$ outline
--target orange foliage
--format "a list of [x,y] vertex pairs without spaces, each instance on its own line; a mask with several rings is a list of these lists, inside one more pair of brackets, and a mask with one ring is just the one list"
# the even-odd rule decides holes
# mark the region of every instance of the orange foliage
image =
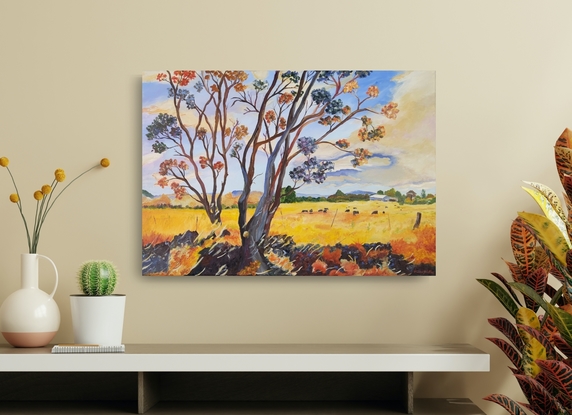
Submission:
[[335,270],[331,271],[329,275],[336,276],[359,276],[364,275],[364,270],[361,270],[358,264],[354,262],[342,259],[340,262],[342,266],[339,270]]
[[268,261],[286,271],[290,273],[292,272],[294,268],[294,264],[292,263],[288,257],[283,257],[278,255],[273,252],[267,255],[267,257]]
[[393,253],[402,255],[406,258],[413,258],[416,264],[421,264],[419,263],[435,264],[436,260],[436,228],[431,226],[426,226],[413,231],[417,239],[414,243],[406,242],[401,239],[391,241],[391,244]]
[[340,260],[342,252],[342,250],[338,248],[331,249],[333,248],[330,247],[325,247],[322,253],[322,259],[330,266],[335,266],[340,265]]
[[255,276],[258,269],[260,265],[260,261],[253,261],[247,266],[241,270],[236,274],[239,276]]
[[364,276],[395,276],[396,274],[388,268],[386,267],[374,267],[369,269],[365,270]]
[[196,265],[200,258],[199,252],[203,247],[194,247],[182,246],[171,250],[169,256],[169,275],[188,275]]
[[374,249],[370,250],[367,254],[368,258],[370,258],[379,261],[383,260],[387,258],[389,254],[389,249]]
[[145,246],[149,244],[155,245],[158,244],[162,243],[166,241],[170,241],[172,240],[172,236],[167,235],[158,233],[158,232],[151,231],[151,232],[143,234],[142,241],[142,245]]

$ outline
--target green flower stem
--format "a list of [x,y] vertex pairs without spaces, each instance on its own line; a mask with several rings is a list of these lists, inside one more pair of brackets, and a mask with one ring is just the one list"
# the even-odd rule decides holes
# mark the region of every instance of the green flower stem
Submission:
[[48,213],[51,209],[57,200],[66,189],[74,182],[82,176],[93,169],[99,166],[101,164],[97,164],[82,173],[69,182],[59,193],[52,201],[52,196],[54,193],[58,183],[54,178],[52,189],[52,191],[49,196],[49,199],[46,203],[42,214],[42,209],[40,209],[40,215],[36,218],[37,222],[37,226],[34,235],[33,245],[34,253],[37,248],[38,242],[39,242],[40,232]]
[[59,182],[56,182],[58,181],[54,179],[51,185],[51,189],[52,189],[47,198],[46,205],[46,209],[45,209],[41,219],[42,224],[47,215],[47,208],[50,204],[51,199],[56,189]]
[[9,167],[7,165],[6,168],[9,173],[15,189],[18,196],[18,201],[17,205],[25,226],[26,233],[28,244],[29,253],[36,253],[32,251],[32,244],[30,238],[29,230],[28,227],[27,222],[23,213],[21,198],[14,178]]
[[[32,244],[35,252],[37,252],[37,246],[39,242],[40,233],[42,224],[43,223],[42,216],[45,218],[45,209],[47,206],[47,200],[48,196],[43,197],[41,203],[38,200],[36,212],[35,223],[34,228],[35,226],[34,234],[32,240]],[[39,205],[39,212],[38,209],[38,203]],[[51,195],[52,193],[48,194]]]
[[59,182],[55,178],[53,181],[51,187],[51,192],[43,197],[41,202],[37,200],[32,238],[31,239],[28,225],[23,211],[22,202],[15,180],[8,166],[2,166],[6,167],[9,173],[18,198],[17,206],[24,223],[28,244],[29,253],[36,253],[42,227],[46,219],[48,213],[62,193],[74,182],[82,176],[93,169],[101,165],[101,162],[92,167],[80,174],[72,180],[55,196],[53,196]]
[[42,200],[42,205],[40,209],[40,214],[38,220],[37,230],[34,235],[33,239],[33,243],[36,249],[39,242],[40,232],[47,215],[47,207],[49,206],[52,196],[56,189],[58,182],[54,179],[51,185],[51,191],[48,196],[44,197]]
[[[38,200],[37,199],[35,216],[34,223],[34,230],[32,238],[32,244],[33,252],[31,253],[36,253],[37,251],[37,246],[39,237],[39,233],[38,224],[39,223],[38,219],[41,213],[41,207],[44,205]],[[44,199],[42,197],[42,203]]]
[[[49,206],[46,211],[44,215],[44,219],[48,212],[50,211],[54,204],[64,191],[75,181],[88,172],[95,168],[99,166],[101,164],[97,164],[79,175],[67,184],[54,199]],[[42,223],[43,225],[43,220]]]

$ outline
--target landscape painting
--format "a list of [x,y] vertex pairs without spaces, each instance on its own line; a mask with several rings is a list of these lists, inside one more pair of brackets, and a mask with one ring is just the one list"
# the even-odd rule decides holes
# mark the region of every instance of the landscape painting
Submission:
[[142,79],[142,268],[144,276],[182,276],[401,277],[436,274],[436,126],[435,71],[309,70],[263,70],[257,71],[205,70],[164,70],[144,73]]

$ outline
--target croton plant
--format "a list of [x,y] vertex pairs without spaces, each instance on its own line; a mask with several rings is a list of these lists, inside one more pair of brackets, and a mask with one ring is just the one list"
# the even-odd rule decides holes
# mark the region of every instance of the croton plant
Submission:
[[492,273],[496,280],[478,279],[502,304],[513,318],[498,317],[487,320],[506,338],[487,338],[504,352],[514,367],[510,367],[528,402],[521,403],[501,394],[492,394],[484,398],[502,406],[510,413],[516,415],[536,414],[541,415],[553,415],[572,414],[572,211],[572,130],[566,129],[557,140],[555,146],[555,157],[557,170],[564,189],[564,209],[557,194],[547,186],[537,183],[525,182],[529,187],[522,187],[536,200],[544,215],[520,211],[510,227],[510,239],[515,262],[505,261],[510,272],[510,280],[497,273]]

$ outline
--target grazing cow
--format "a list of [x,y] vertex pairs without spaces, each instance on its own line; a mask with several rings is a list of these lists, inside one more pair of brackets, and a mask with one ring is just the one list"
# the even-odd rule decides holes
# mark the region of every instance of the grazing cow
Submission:
[[353,215],[358,215],[359,213],[359,211],[355,210],[353,211]]
[[318,212],[323,212],[323,209],[319,209]]
[[313,213],[313,209],[310,209],[309,212],[310,214]]
[[378,210],[374,210],[376,211],[372,211],[372,215],[374,215],[378,214]]
[[308,210],[303,210],[300,212],[304,213],[308,213]]
[[350,212],[350,209],[346,209],[345,212]]

